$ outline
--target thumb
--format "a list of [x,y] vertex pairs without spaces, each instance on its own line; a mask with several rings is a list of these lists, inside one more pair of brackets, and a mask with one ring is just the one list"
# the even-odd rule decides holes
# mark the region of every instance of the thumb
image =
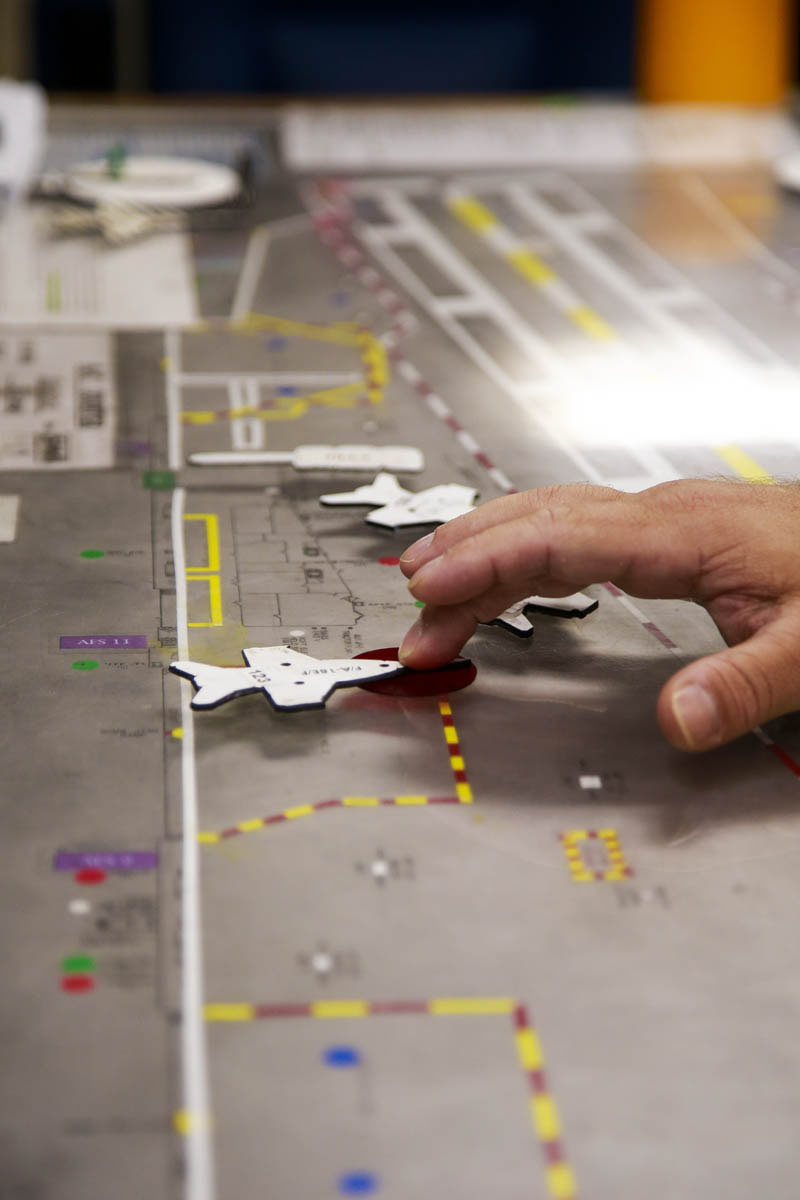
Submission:
[[770,623],[744,642],[685,667],[669,680],[659,696],[657,714],[662,731],[672,744],[683,750],[700,751],[723,745],[769,719],[800,708],[800,622],[787,616]]

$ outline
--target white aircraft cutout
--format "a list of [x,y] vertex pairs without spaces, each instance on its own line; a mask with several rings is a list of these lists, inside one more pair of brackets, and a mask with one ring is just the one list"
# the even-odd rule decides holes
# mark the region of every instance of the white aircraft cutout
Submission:
[[280,645],[242,649],[242,655],[247,667],[229,668],[189,661],[178,661],[170,664],[170,671],[193,681],[196,691],[190,706],[196,710],[212,709],[231,699],[261,690],[277,711],[291,711],[323,707],[327,699],[336,688],[350,686],[407,672],[398,661],[338,659],[320,660]]
[[598,608],[599,601],[585,594],[580,592],[563,597],[554,598],[532,595],[512,605],[495,619],[483,624],[500,626],[522,637],[530,637],[534,631],[534,627],[527,615],[527,611],[550,612],[560,616],[582,618]]
[[381,507],[413,498],[414,494],[400,485],[395,475],[382,470],[375,478],[371,484],[361,486],[350,492],[345,492],[324,494],[319,497],[319,502],[326,507],[377,506]]

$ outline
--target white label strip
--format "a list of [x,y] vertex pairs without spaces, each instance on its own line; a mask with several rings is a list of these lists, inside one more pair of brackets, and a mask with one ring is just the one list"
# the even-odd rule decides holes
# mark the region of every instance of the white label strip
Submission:
[[20,497],[16,495],[5,494],[0,496],[0,543],[10,543],[16,540],[18,518],[20,503]]

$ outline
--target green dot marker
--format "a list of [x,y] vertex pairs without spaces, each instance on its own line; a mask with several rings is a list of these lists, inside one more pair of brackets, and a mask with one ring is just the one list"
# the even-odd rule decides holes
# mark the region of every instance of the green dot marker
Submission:
[[423,608],[425,607],[425,603],[421,601],[418,600],[414,602],[416,608]]
[[95,660],[87,660],[83,659],[74,661],[71,665],[72,670],[86,671],[90,671],[99,667],[99,663]]
[[143,487],[154,490],[170,490],[174,488],[176,483],[175,472],[171,470],[161,469],[155,470],[147,470],[142,473],[142,483]]
[[64,957],[61,961],[61,969],[63,973],[78,973],[83,974],[89,972],[94,971],[96,967],[96,960],[91,955],[76,954]]
[[105,556],[105,551],[103,550],[90,548],[81,551],[80,556],[84,558],[93,559],[100,558]]

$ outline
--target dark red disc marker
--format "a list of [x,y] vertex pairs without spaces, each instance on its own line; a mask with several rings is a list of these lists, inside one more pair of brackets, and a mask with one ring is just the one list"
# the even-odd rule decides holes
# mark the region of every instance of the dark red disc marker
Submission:
[[99,868],[87,867],[77,871],[74,876],[75,882],[85,885],[96,885],[102,883],[106,878],[106,872]]
[[61,989],[67,992],[75,994],[80,993],[84,993],[93,990],[95,986],[95,982],[93,976],[83,975],[67,975],[61,978]]
[[[402,674],[358,685],[365,690],[394,697],[416,697],[445,695],[466,687],[473,682],[478,670],[470,659],[458,658],[440,667],[424,670],[405,669]],[[356,659],[374,659],[386,661],[397,661],[399,647],[392,647],[363,652],[355,656]]]
[[383,556],[378,560],[381,565],[388,565],[395,566],[400,563],[400,558],[396,556]]

